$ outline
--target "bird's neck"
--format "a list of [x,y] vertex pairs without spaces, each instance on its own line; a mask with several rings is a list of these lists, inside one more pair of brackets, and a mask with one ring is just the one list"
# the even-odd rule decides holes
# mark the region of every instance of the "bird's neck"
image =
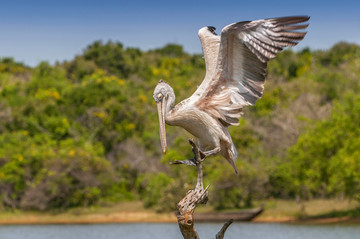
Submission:
[[167,98],[165,108],[165,122],[168,123],[172,121],[172,112],[174,108],[175,102],[175,95],[172,89],[171,90],[167,96]]
[[174,107],[175,100],[175,96],[174,94],[170,94],[168,97],[167,101],[166,102],[165,110],[166,116]]

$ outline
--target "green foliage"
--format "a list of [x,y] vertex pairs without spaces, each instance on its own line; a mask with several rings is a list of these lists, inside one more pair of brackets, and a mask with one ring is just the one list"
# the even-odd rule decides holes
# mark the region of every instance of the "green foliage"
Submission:
[[0,188],[2,192],[3,205],[14,207],[33,208],[43,210],[51,208],[64,208],[74,206],[89,205],[95,202],[101,195],[101,190],[109,186],[114,177],[114,173],[110,166],[109,162],[105,160],[103,156],[104,152],[100,144],[94,145],[79,142],[75,142],[71,139],[60,141],[55,141],[45,134],[39,134],[34,137],[30,136],[28,131],[21,131],[17,132],[2,134],[0,140],[1,144],[0,155],[2,167],[0,169]]
[[322,214],[315,217],[312,218],[339,218],[344,217],[355,218],[359,218],[360,216],[360,209],[358,206],[357,208],[340,211],[336,210],[330,211],[332,212]]
[[118,42],[113,42],[109,41],[105,44],[100,41],[97,41],[87,47],[84,52],[81,58],[88,62],[87,67],[91,69],[91,62],[95,63],[96,66],[112,74],[122,77],[128,77],[131,73],[136,71],[138,66],[136,63],[137,58],[141,56],[141,51],[137,49],[132,48],[124,49],[122,44]]
[[30,70],[29,67],[28,67],[21,63],[17,62],[15,62],[13,58],[8,58],[4,57],[6,58],[0,58],[0,72],[3,73],[20,74],[22,74],[27,72]]
[[274,60],[270,61],[269,66],[269,70],[270,75],[272,75],[283,78],[284,80],[288,81],[301,76],[311,70],[312,64],[314,60],[314,55],[310,52],[309,48],[304,48],[300,53],[295,53],[290,50],[286,50],[277,56]]
[[270,116],[272,112],[274,112],[275,107],[280,104],[284,104],[285,103],[287,99],[287,95],[281,87],[277,87],[277,88],[270,90],[266,93],[264,95],[262,99],[257,102],[256,107],[250,109],[254,112],[254,113],[260,117],[269,116]]
[[169,178],[166,174],[162,173],[158,173],[160,174],[150,176],[148,180],[145,182],[146,186],[143,194],[144,196],[142,200],[143,200],[145,207],[149,207],[157,205],[158,199],[159,201],[162,197],[166,187],[168,187],[174,179]]
[[301,194],[305,197],[318,196],[332,196],[344,193],[350,197],[359,197],[360,189],[358,184],[360,177],[359,171],[360,167],[359,149],[360,143],[359,132],[360,134],[360,97],[350,94],[342,101],[337,101],[331,115],[328,119],[315,124],[315,126],[306,133],[299,137],[297,144],[290,148],[287,155],[291,159],[295,181],[294,182],[299,194]]
[[[0,203],[2,208],[13,208],[49,210],[92,205],[101,202],[112,202],[141,199],[146,207],[151,207],[159,211],[174,210],[176,202],[196,183],[196,168],[176,165],[169,167],[168,163],[175,160],[184,160],[193,156],[186,138],[192,137],[179,127],[167,127],[168,153],[162,158],[159,144],[158,121],[152,95],[153,89],[159,80],[163,79],[173,86],[178,102],[191,94],[201,82],[205,72],[205,64],[201,55],[188,55],[180,45],[169,44],[161,48],[146,52],[133,48],[125,48],[121,43],[96,41],[71,61],[52,66],[44,61],[32,69],[9,58],[0,58]],[[292,198],[299,196],[303,198],[344,196],[356,199],[360,198],[359,178],[360,166],[359,158],[360,86],[360,46],[340,42],[328,51],[312,51],[307,49],[297,52],[286,50],[270,61],[266,85],[263,98],[258,100],[257,105],[246,109],[238,127],[230,127],[229,130],[239,153],[237,164],[240,173],[237,177],[228,163],[220,156],[207,158],[204,164],[205,184],[211,184],[210,204],[219,209],[250,207],[253,200],[269,197]]]
[[186,192],[186,184],[181,177],[175,179],[170,177],[164,173],[159,173],[157,174],[147,174],[142,178],[140,183],[141,187],[140,195],[145,207],[150,207],[154,208],[157,212],[172,211],[176,210],[176,203],[181,200],[181,199]]
[[182,46],[174,44],[168,44],[162,48],[158,49],[155,50],[155,52],[160,54],[164,56],[171,57],[181,57],[186,54],[185,53]]
[[329,66],[327,65],[337,66],[342,63],[353,60],[355,58],[359,58],[360,56],[360,51],[359,47],[355,44],[352,44],[344,42],[340,42],[335,45],[328,51],[322,53],[320,58],[320,62],[324,65]]

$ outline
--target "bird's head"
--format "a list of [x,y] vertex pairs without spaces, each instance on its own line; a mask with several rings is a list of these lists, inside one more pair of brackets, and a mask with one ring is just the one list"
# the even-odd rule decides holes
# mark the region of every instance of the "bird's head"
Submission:
[[157,105],[158,114],[160,131],[160,139],[163,152],[165,155],[167,147],[166,142],[165,120],[166,115],[172,106],[174,102],[175,98],[174,90],[170,87],[171,86],[162,80],[160,80],[157,85],[154,91],[153,96],[154,99]]
[[168,97],[170,91],[173,91],[169,84],[162,80],[160,80],[155,88],[153,95],[153,97],[156,103],[160,103],[159,102],[164,100],[164,98]]

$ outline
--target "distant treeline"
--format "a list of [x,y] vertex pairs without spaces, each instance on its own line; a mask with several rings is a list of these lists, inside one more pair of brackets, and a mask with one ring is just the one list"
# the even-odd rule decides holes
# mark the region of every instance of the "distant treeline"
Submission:
[[[152,207],[159,211],[174,209],[176,203],[193,184],[197,173],[192,167],[168,165],[169,161],[186,159],[192,156],[187,140],[191,135],[177,127],[167,127],[168,143],[168,153],[162,157],[159,138],[156,108],[152,98],[153,89],[160,78],[172,84],[177,97],[177,102],[190,96],[203,79],[205,71],[203,56],[187,54],[180,45],[170,44],[162,48],[145,52],[134,48],[124,48],[120,42],[97,42],[90,45],[75,59],[52,66],[44,61],[32,69],[9,58],[0,58],[0,209],[6,210],[10,208],[45,210],[61,209],[130,200],[141,200],[146,207]],[[271,198],[301,199],[322,198],[339,198],[360,199],[360,46],[342,42],[325,51],[312,51],[307,49],[297,52],[286,50],[269,63],[267,79],[264,94],[255,107],[248,107],[238,127],[230,127],[231,134],[239,152],[238,162],[239,176],[235,175],[230,165],[220,156],[207,158],[204,164],[205,183],[210,184],[211,204],[219,209],[251,206],[253,200]]]

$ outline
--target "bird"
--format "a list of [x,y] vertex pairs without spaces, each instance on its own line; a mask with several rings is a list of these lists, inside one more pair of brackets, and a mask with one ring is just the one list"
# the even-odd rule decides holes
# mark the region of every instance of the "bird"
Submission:
[[216,28],[212,26],[203,27],[198,32],[202,47],[206,68],[205,77],[194,93],[188,98],[175,105],[175,93],[169,84],[161,79],[156,86],[153,95],[157,108],[159,123],[160,140],[163,153],[166,154],[167,146],[165,124],[172,126],[178,126],[183,128],[198,139],[197,143],[202,155],[206,157],[220,153],[231,165],[238,175],[238,171],[235,162],[238,155],[237,150],[228,131],[228,127],[239,125],[239,119],[243,114],[243,107],[248,106],[253,106],[258,99],[262,97],[265,83],[267,63],[286,47],[295,46],[304,38],[307,32],[303,30],[308,27],[309,16],[291,16],[285,17],[272,18],[250,21],[244,21],[231,24],[224,27],[219,35],[215,33]]

